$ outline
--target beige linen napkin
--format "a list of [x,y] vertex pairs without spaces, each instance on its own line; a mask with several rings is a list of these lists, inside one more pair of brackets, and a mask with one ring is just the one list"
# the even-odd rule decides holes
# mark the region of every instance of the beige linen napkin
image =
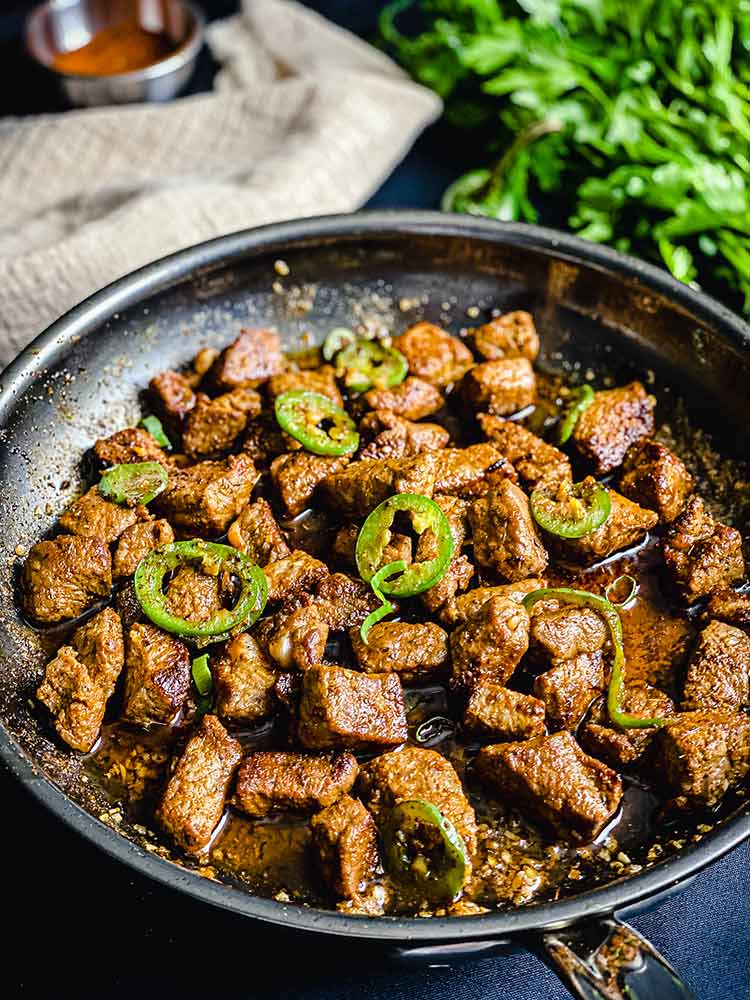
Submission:
[[433,94],[414,84],[384,55],[301,5],[283,0],[246,0],[241,14],[208,27],[208,43],[221,66],[213,92],[159,105],[137,105],[0,121],[0,368],[50,322],[91,293],[133,269],[179,249],[222,234],[280,219],[354,210],[366,201],[408,149],[419,132],[440,113],[440,103]]

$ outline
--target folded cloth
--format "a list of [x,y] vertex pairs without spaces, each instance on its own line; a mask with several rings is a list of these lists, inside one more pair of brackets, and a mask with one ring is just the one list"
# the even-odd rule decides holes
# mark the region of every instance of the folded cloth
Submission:
[[282,0],[245,0],[242,13],[208,27],[207,40],[220,67],[213,92],[158,105],[143,104],[0,121],[0,369],[36,334],[84,297],[139,266],[209,238],[276,220],[355,210],[368,199],[403,156],[421,130],[441,112],[436,95],[410,81],[386,56],[299,4]]

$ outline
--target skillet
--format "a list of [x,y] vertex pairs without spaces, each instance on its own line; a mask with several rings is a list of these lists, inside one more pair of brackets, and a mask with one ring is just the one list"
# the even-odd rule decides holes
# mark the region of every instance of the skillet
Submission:
[[[139,392],[154,371],[181,365],[202,346],[220,346],[233,339],[239,326],[277,324],[291,350],[320,339],[331,327],[359,322],[404,326],[420,317],[454,328],[475,324],[492,309],[528,308],[534,315],[543,343],[542,363],[611,373],[619,381],[648,370],[686,403],[692,422],[710,432],[724,455],[748,456],[747,387],[750,374],[750,328],[728,310],[648,264],[551,230],[427,212],[382,212],[296,221],[238,233],[181,252],[123,278],[81,304],[43,333],[0,377],[0,487],[5,500],[0,511],[0,754],[11,771],[42,804],[101,849],[159,882],[236,913],[299,930],[366,940],[408,960],[441,962],[525,946],[554,966],[576,996],[612,1000],[673,1000],[693,996],[664,959],[621,919],[657,902],[750,835],[750,811],[742,800],[721,814],[707,835],[639,874],[560,900],[480,916],[441,918],[359,917],[276,902],[204,877],[146,849],[139,833],[124,820],[117,830],[98,819],[109,806],[102,789],[86,779],[79,758],[57,747],[29,702],[46,658],[43,641],[20,620],[13,592],[21,552],[53,525],[57,513],[75,494],[89,470],[81,458],[94,440],[128,424],[139,410]],[[273,264],[283,259],[290,275],[281,277]]]

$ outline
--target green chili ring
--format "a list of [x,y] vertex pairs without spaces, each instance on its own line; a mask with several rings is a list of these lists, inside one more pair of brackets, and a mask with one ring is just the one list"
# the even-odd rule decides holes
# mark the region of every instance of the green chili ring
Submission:
[[335,362],[338,376],[342,377],[347,388],[355,392],[364,392],[373,387],[380,388],[390,388],[402,382],[408,373],[408,361],[402,353],[394,348],[385,346],[377,340],[360,340],[346,347],[336,355]]
[[372,627],[395,610],[394,606],[384,595],[382,591],[382,582],[388,577],[398,573],[402,573],[406,568],[406,563],[402,560],[397,560],[382,567],[376,572],[369,582],[375,595],[382,605],[368,614],[360,628],[360,637],[367,646],[369,632]]
[[[236,630],[250,627],[262,613],[268,597],[268,582],[261,569],[244,554],[231,546],[196,539],[172,543],[153,550],[138,565],[134,579],[136,596],[144,612],[156,626],[181,637],[217,642],[229,637]],[[166,607],[166,598],[162,588],[165,576],[173,570],[191,562],[205,563],[234,575],[240,580],[240,593],[233,609],[224,609],[204,622],[196,623],[172,614]]]
[[[354,422],[346,411],[325,395],[307,390],[290,390],[278,396],[275,401],[274,408],[277,421],[283,430],[289,434],[311,453],[324,456],[342,456],[355,451],[359,445],[359,436]],[[331,425],[327,430],[318,425],[327,420]]]
[[587,384],[582,384],[572,396],[558,427],[558,444],[564,444],[569,440],[582,413],[593,403],[595,396],[594,390]]
[[[382,833],[384,867],[397,880],[408,884],[433,900],[455,900],[463,888],[469,866],[468,852],[463,839],[449,819],[433,804],[419,798],[398,803],[387,816]],[[424,839],[424,833],[427,834],[426,854],[420,850],[420,840]],[[440,857],[433,862],[435,853]]]
[[148,504],[165,489],[168,483],[168,474],[160,462],[153,461],[138,463],[129,463],[116,465],[107,470],[102,476],[98,486],[100,495],[106,499],[123,506],[135,506]]
[[542,529],[550,534],[560,537],[570,539],[580,538],[593,532],[603,525],[611,514],[611,500],[609,491],[590,477],[580,483],[569,485],[565,499],[556,500],[550,497],[541,489],[535,489],[530,495],[530,509],[535,520]]

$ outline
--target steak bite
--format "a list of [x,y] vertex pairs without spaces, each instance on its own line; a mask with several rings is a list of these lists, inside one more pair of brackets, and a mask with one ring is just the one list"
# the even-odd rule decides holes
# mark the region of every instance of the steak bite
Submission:
[[25,613],[36,622],[53,623],[77,617],[89,608],[99,599],[110,596],[112,585],[111,554],[106,543],[96,538],[62,534],[54,539],[36,543],[30,550],[22,570],[22,602]]
[[103,465],[110,466],[121,464],[128,464],[149,461],[157,461],[166,466],[169,462],[169,458],[150,433],[143,428],[131,427],[118,431],[107,438],[96,440],[94,447],[94,451],[97,458]]
[[472,689],[463,719],[463,726],[484,738],[497,742],[510,742],[528,739],[545,734],[545,704],[538,699],[506,688],[500,684],[487,680],[481,680]]
[[187,564],[179,567],[169,582],[166,591],[165,607],[172,615],[196,623],[203,623],[214,617],[224,608],[223,597],[230,587],[229,580],[222,579],[223,574],[218,576],[205,573],[198,567]]
[[545,705],[547,717],[553,729],[575,730],[594,699],[605,689],[608,673],[601,651],[582,653],[570,659],[553,661],[554,665],[550,670],[536,677],[533,686],[534,695]]
[[400,680],[396,674],[364,674],[337,666],[320,665],[309,669],[304,673],[299,711],[299,738],[302,745],[314,749],[342,748],[359,749],[382,745],[394,745],[405,741],[409,737]]
[[113,578],[132,576],[135,572],[141,560],[153,550],[174,541],[174,534],[168,521],[164,519],[139,520],[124,530],[119,538],[113,558]]
[[[593,705],[589,716],[580,729],[578,735],[584,750],[592,756],[603,761],[618,770],[631,765],[641,758],[658,731],[656,728],[633,728],[625,730],[613,727],[604,698],[600,698]],[[657,718],[670,717],[676,714],[674,703],[665,693],[647,684],[626,684],[622,700],[622,709],[627,713],[643,718]]]
[[315,455],[305,451],[296,451],[281,455],[272,462],[270,469],[273,483],[279,493],[289,515],[295,517],[312,505],[313,496],[320,482],[328,477],[345,469],[349,462],[349,456],[331,457]]
[[541,736],[522,742],[489,746],[482,749],[476,759],[476,769],[485,782],[498,794],[516,804],[527,806],[534,815],[565,835],[570,832],[574,839],[587,843],[595,839],[615,813],[622,797],[622,786],[618,775],[604,764],[586,755],[569,732],[563,731],[550,736]]
[[535,605],[531,613],[531,623],[530,638],[536,653],[552,661],[571,659],[580,655],[594,653],[603,649],[608,641],[609,635],[608,628],[602,616],[592,608],[561,603],[555,600],[544,600]]
[[320,483],[322,497],[329,506],[345,517],[364,518],[380,503],[396,493],[415,493],[432,498],[438,463],[437,453],[429,452],[408,458],[379,460],[362,460],[351,463],[341,471],[328,476]]
[[463,396],[476,410],[481,410],[493,415],[504,416],[520,411],[536,401],[536,377],[530,362],[525,358],[511,358],[484,362],[473,367],[467,372],[461,383]]
[[411,376],[391,389],[372,389],[364,394],[365,403],[373,410],[387,410],[412,421],[420,420],[435,413],[443,407],[445,401],[440,391],[428,382]]
[[406,678],[425,678],[447,669],[449,662],[448,635],[437,625],[433,623],[388,622],[372,625],[366,643],[361,639],[359,629],[354,627],[350,633],[353,651],[358,667],[367,673],[384,673],[395,672]]
[[411,457],[426,451],[438,450],[446,446],[450,438],[448,431],[439,424],[414,422],[387,410],[375,410],[366,414],[359,423],[359,431],[364,444],[359,454],[359,459],[381,459]]
[[360,801],[348,795],[344,795],[312,818],[310,822],[313,849],[323,878],[331,892],[340,899],[347,900],[357,899],[375,874],[379,859],[377,829],[371,815]]
[[450,637],[450,649],[453,663],[452,686],[468,691],[483,679],[503,685],[511,676],[528,648],[529,636],[529,616],[523,606],[507,598],[495,597],[483,604],[475,616],[454,630]]
[[177,372],[169,370],[159,374],[150,380],[149,386],[155,410],[162,421],[173,444],[180,438],[185,418],[195,404],[196,397],[190,382],[185,376]]
[[750,593],[739,593],[729,588],[723,588],[713,592],[710,597],[706,609],[706,615],[709,620],[715,619],[740,628],[746,629],[750,628]]
[[361,626],[367,616],[380,605],[369,585],[362,580],[353,578],[343,573],[334,573],[323,578],[314,588],[314,598],[321,608],[329,628],[338,631]]
[[475,568],[466,555],[460,554],[452,558],[442,578],[434,585],[420,595],[420,600],[429,613],[436,613],[444,606],[453,601],[458,591],[464,591],[469,585],[475,573]]
[[463,448],[445,448],[440,452],[434,489],[436,493],[456,496],[468,499],[484,496],[494,485],[505,479],[516,482],[516,475],[512,465],[506,460],[494,445],[486,442]]
[[588,566],[607,558],[615,552],[629,548],[641,542],[649,531],[655,527],[658,522],[658,514],[639,506],[610,488],[611,511],[606,521],[597,529],[578,538],[555,538],[554,543],[556,548],[568,559],[580,565]]
[[528,498],[518,486],[508,480],[503,480],[485,496],[473,502],[468,513],[469,521],[472,529],[475,559],[480,566],[497,573],[508,582],[520,581],[543,574],[548,564],[547,554],[541,542],[530,510]]
[[301,592],[309,592],[329,574],[327,566],[303,550],[295,549],[287,556],[268,564],[264,570],[268,584],[268,600],[275,602],[283,601]]
[[393,346],[406,357],[409,364],[409,373],[441,389],[459,380],[474,363],[472,354],[465,344],[441,328],[428,322],[418,322],[393,341]]
[[216,692],[216,712],[220,717],[239,722],[253,723],[270,715],[274,707],[274,688],[276,677],[270,663],[252,636],[243,632],[229,641],[221,655],[211,659],[211,669]]
[[728,587],[744,577],[745,569],[740,532],[715,520],[706,509],[703,500],[697,496],[692,496],[688,500],[682,512],[673,523],[665,539],[663,552],[665,564],[670,572],[681,595],[689,603],[708,595],[715,590]]
[[737,710],[747,705],[750,694],[750,639],[742,630],[718,621],[711,621],[701,632],[695,649],[689,662],[681,706],[684,711],[715,709],[729,711]]
[[58,735],[72,748],[87,753],[98,739],[108,700],[114,691],[116,681],[124,665],[124,645],[121,621],[113,609],[106,608],[75,631],[70,645],[62,646],[54,659],[48,663],[43,680],[36,693],[37,697],[51,712]]
[[[337,533],[334,540],[332,552],[334,557],[351,567],[356,568],[356,545],[360,529],[358,524],[346,523]],[[403,561],[409,566],[413,560],[413,544],[410,536],[396,531],[390,531],[390,539],[384,548],[381,560],[383,565],[396,561]]]
[[274,812],[285,811],[312,813],[335,802],[352,789],[359,771],[357,761],[351,753],[342,753],[331,758],[283,751],[261,751],[249,754],[242,762],[237,777],[235,803],[245,813],[254,817],[262,817]]
[[237,339],[221,352],[206,376],[208,383],[218,391],[227,391],[243,386],[256,387],[266,381],[272,376],[284,371],[286,364],[282,351],[278,335],[266,329],[245,329],[241,330]]
[[157,820],[177,844],[188,853],[198,853],[208,845],[224,811],[227,792],[235,770],[242,757],[241,745],[230,736],[215,715],[206,715],[189,741],[171,777],[157,811]]
[[623,475],[619,484],[622,494],[644,507],[656,511],[661,522],[670,523],[680,514],[694,486],[693,478],[679,457],[667,447],[651,439],[645,439],[636,442],[628,448],[623,465]]
[[291,551],[267,501],[263,498],[259,498],[255,502],[246,504],[242,509],[237,519],[230,525],[227,536],[229,542],[233,547],[246,554],[253,561],[262,567],[288,556]]
[[268,651],[273,660],[283,669],[288,670],[292,669],[305,670],[323,661],[329,633],[329,627],[322,607],[314,603],[310,603],[296,609],[286,616],[268,642]]
[[508,598],[520,604],[529,593],[547,586],[546,580],[539,578],[531,578],[517,583],[490,586],[478,587],[465,594],[460,595],[446,605],[441,612],[441,619],[447,626],[454,626],[463,624],[476,615],[484,604],[494,597]]
[[59,525],[65,532],[84,537],[96,538],[107,544],[116,541],[127,528],[136,523],[145,511],[143,508],[131,508],[110,501],[101,496],[98,487],[94,486],[72,504],[59,519]]
[[[441,509],[448,520],[454,544],[453,556],[445,573],[439,581],[420,595],[421,602],[430,613],[435,613],[444,605],[453,600],[457,591],[466,589],[474,574],[474,567],[465,555],[459,554],[467,534],[467,520],[468,502],[460,498],[442,494],[434,494],[432,498]],[[439,553],[439,546],[436,535],[431,529],[426,529],[419,537],[416,552],[416,561],[428,561],[437,557]],[[385,552],[382,561],[385,565],[387,561]]]
[[194,533],[201,536],[218,536],[222,534],[248,501],[259,475],[251,459],[245,455],[230,455],[225,461],[205,461],[184,469],[170,469],[169,481],[165,491],[156,498],[155,506],[177,528],[186,533]]
[[126,647],[126,663],[123,716],[127,721],[144,726],[154,723],[169,723],[184,704],[190,691],[191,663],[189,650],[181,641],[149,624],[138,624],[132,626],[128,635]]
[[479,414],[477,419],[483,432],[492,442],[503,456],[512,464],[522,484],[532,488],[543,485],[550,488],[572,482],[572,473],[569,459],[563,452],[534,434],[518,423],[488,414]]
[[518,310],[501,315],[473,331],[472,339],[477,352],[487,360],[496,360],[508,358],[526,358],[532,363],[539,353],[540,343],[532,315],[526,311]]
[[641,382],[635,381],[624,386],[609,390],[595,392],[593,403],[578,416],[571,438],[581,454],[595,464],[594,472],[598,476],[604,475],[621,465],[628,449],[633,443],[653,434],[655,399],[646,392]]
[[232,447],[246,428],[248,421],[260,413],[262,406],[261,396],[252,388],[242,387],[218,396],[213,399],[201,392],[197,395],[195,404],[185,422],[182,440],[183,450],[193,460],[220,457]]
[[315,370],[295,370],[285,371],[272,377],[268,384],[268,393],[272,400],[286,392],[294,390],[301,390],[313,392],[326,396],[338,406],[343,407],[344,403],[336,382],[335,369],[329,365],[324,365]]

